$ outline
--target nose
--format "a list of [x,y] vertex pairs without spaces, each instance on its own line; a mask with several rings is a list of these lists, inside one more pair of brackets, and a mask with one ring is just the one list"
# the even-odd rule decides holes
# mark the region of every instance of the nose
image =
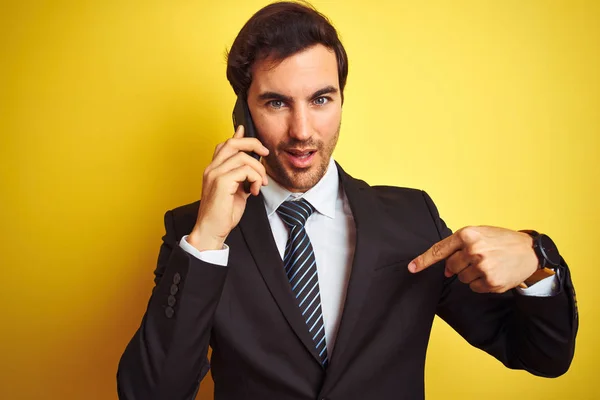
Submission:
[[292,112],[290,113],[289,132],[290,137],[303,141],[309,139],[311,135],[309,119],[309,110],[305,107],[300,106],[294,108]]

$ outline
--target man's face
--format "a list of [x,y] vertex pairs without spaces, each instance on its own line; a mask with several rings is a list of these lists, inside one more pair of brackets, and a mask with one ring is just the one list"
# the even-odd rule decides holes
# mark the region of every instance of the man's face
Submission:
[[321,45],[316,45],[276,63],[269,59],[256,62],[252,68],[252,82],[248,92],[248,103],[259,139],[270,152],[268,156],[262,159],[268,174],[287,190],[294,192],[304,192],[314,186],[325,174],[332,153],[338,140],[342,112],[336,56],[334,52]]

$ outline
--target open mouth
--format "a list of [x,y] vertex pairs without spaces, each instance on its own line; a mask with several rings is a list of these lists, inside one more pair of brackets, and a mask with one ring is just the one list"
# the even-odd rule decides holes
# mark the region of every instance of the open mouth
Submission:
[[304,159],[309,157],[317,151],[315,150],[307,150],[303,151],[293,150],[287,150],[286,152],[292,156],[300,159]]
[[308,149],[304,150],[295,149],[286,150],[287,156],[288,154],[288,158],[292,165],[299,168],[304,168],[309,166],[314,156],[317,151]]

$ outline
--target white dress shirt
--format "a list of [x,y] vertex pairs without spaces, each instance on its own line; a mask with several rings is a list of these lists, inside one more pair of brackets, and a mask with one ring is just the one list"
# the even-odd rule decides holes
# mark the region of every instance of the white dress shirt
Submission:
[[[292,193],[280,186],[274,179],[269,176],[269,185],[261,187],[267,215],[276,244],[282,259],[288,238],[288,230],[275,210],[285,201],[305,198],[316,210],[307,220],[305,228],[313,246],[316,262],[328,354],[330,358],[334,346],[345,301],[347,287],[354,255],[356,232],[353,216],[345,192],[339,184],[338,170],[331,157],[326,173],[316,185],[304,193]],[[202,261],[227,267],[229,251],[227,244],[222,250],[200,251],[188,243],[186,234],[180,241],[181,248]],[[551,296],[558,291],[556,276],[550,276],[525,289],[517,288],[518,293],[533,296]]]

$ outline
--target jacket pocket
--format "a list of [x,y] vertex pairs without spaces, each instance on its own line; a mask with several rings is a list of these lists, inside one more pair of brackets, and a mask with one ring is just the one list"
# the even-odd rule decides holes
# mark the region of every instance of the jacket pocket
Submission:
[[387,263],[384,265],[377,266],[373,271],[373,274],[377,275],[394,272],[395,271],[404,271],[408,272],[408,265],[416,256],[415,257],[398,261],[391,263]]

